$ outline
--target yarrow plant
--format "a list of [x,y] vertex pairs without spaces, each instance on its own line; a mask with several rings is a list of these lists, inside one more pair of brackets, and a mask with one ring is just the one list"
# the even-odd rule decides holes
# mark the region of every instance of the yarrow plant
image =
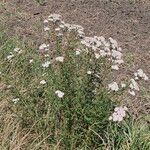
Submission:
[[[2,64],[2,78],[5,83],[4,87],[5,95],[9,95],[12,107],[11,110],[19,121],[18,130],[22,128],[21,136],[24,132],[28,132],[23,139],[29,138],[25,148],[23,143],[23,149],[32,149],[32,145],[35,145],[34,149],[117,149],[123,149],[120,143],[128,143],[128,139],[121,138],[117,135],[128,135],[129,127],[123,128],[130,118],[130,112],[119,98],[119,94],[121,95],[126,89],[130,95],[135,96],[140,89],[138,82],[141,79],[148,80],[148,78],[140,68],[128,82],[121,81],[119,84],[117,81],[109,81],[111,71],[118,71],[124,62],[123,57],[123,52],[117,41],[111,37],[107,39],[102,36],[87,37],[84,32],[84,28],[80,25],[65,23],[59,14],[52,14],[44,20],[45,41],[35,51],[30,49],[26,51],[22,48],[15,47],[9,44],[10,52],[5,48],[1,57],[4,61]],[[4,72],[6,72],[6,78],[4,81]],[[9,139],[14,135],[11,133],[8,139]],[[32,134],[32,136],[28,138],[28,134]],[[13,99],[12,97],[17,97]]]

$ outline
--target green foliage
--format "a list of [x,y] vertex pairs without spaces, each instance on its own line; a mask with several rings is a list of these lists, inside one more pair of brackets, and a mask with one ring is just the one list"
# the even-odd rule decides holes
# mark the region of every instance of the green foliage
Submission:
[[43,5],[45,2],[45,0],[34,0],[41,5]]

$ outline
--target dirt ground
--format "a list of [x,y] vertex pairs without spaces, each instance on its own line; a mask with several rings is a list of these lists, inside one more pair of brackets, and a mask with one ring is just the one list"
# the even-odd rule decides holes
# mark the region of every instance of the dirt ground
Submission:
[[[78,24],[84,26],[86,35],[92,36],[97,35],[97,36],[112,37],[117,40],[120,45],[123,49],[123,53],[126,53],[127,60],[130,64],[126,70],[124,66],[123,69],[119,71],[123,74],[132,75],[139,67],[143,69],[145,73],[149,76],[150,74],[150,0],[48,0],[42,5],[37,4],[36,0],[1,0],[0,15],[1,13],[1,23],[6,30],[8,35],[12,36],[17,35],[22,39],[31,41],[37,46],[41,43],[43,35],[42,26],[42,20],[52,13],[56,13],[61,14],[65,22]],[[144,105],[146,105],[146,110],[149,109],[149,96],[145,96],[144,98],[139,97],[138,99],[141,99],[146,102]],[[143,103],[138,101],[134,107],[139,107],[139,111],[143,107]],[[150,92],[149,87],[150,83],[146,83],[146,91]],[[132,100],[137,102],[137,99]]]

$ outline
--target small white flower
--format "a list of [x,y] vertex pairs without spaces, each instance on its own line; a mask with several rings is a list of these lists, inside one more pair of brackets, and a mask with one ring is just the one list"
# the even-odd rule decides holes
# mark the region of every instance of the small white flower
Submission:
[[65,27],[62,23],[59,27],[63,29]]
[[8,85],[7,87],[8,89],[12,88],[12,85]]
[[15,56],[12,54],[7,56],[7,60],[10,60]]
[[108,119],[108,120],[112,120],[113,118],[111,115]]
[[60,98],[63,98],[64,94],[62,91],[58,90],[56,92],[55,90],[55,94]]
[[51,63],[52,62],[48,61],[44,63],[41,65],[45,68],[48,68]]
[[43,55],[46,57],[47,57],[51,56],[48,54]]
[[137,82],[133,79],[131,79],[131,83],[129,87],[133,90],[134,89],[138,91],[140,90]]
[[55,60],[60,62],[64,62],[64,57],[60,56],[58,57],[56,57]]
[[62,37],[64,35],[62,33],[58,33],[57,35],[58,37]]
[[137,77],[142,78],[146,81],[149,79],[147,75],[144,73],[142,69],[138,69],[137,72],[134,73],[135,77],[135,78],[139,78]]
[[24,51],[21,50],[17,53],[20,54]]
[[53,21],[54,22],[62,20],[61,19],[61,15],[57,14],[51,14],[48,18],[49,21]]
[[121,83],[121,87],[124,88],[127,86],[125,85],[127,84]]
[[112,56],[115,60],[116,59],[120,60],[122,57],[122,53],[118,51],[114,50],[112,50]]
[[146,82],[148,79],[149,79],[147,75],[145,74],[144,73],[143,78]]
[[80,55],[81,51],[80,53],[80,50],[76,50],[75,54],[76,52],[76,55]]
[[55,28],[55,31],[60,31],[60,28]]
[[91,71],[87,71],[87,74],[90,75],[93,73]]
[[12,103],[13,101],[15,105],[20,99],[18,98],[14,98],[16,99],[12,99]]
[[0,76],[2,73],[3,72],[0,72]]
[[96,53],[95,54],[95,58],[98,59],[100,58],[100,54]]
[[29,61],[30,65],[33,61],[33,59],[30,59]]
[[44,31],[49,31],[51,29],[48,27],[44,27]]
[[41,83],[40,84],[44,85],[44,84],[48,83],[44,80],[43,80],[39,82]]
[[121,59],[116,60],[112,61],[117,64],[121,64],[125,62]]
[[44,43],[39,46],[39,50],[43,50],[43,49],[47,48],[47,45]]
[[128,108],[125,106],[122,108],[126,111],[128,111]]
[[118,91],[119,89],[118,84],[115,82],[112,83],[108,85],[108,86],[110,90],[114,91]]
[[44,23],[48,23],[48,20],[46,19],[45,18]]
[[100,54],[102,57],[106,57],[107,55],[107,54],[104,50],[100,50]]
[[15,52],[19,52],[20,50],[20,48],[15,48],[14,50]]
[[116,107],[114,110],[113,114],[107,119],[109,120],[113,120],[115,122],[121,122],[126,115],[126,111],[128,110],[127,107]]
[[130,90],[128,91],[130,95],[135,96],[135,92],[132,90]]
[[119,69],[118,65],[113,65],[110,67],[114,70],[119,70]]

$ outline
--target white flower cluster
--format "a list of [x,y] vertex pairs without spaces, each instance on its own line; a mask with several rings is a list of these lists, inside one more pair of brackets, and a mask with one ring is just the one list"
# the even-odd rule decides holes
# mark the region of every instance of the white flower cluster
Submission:
[[121,48],[118,46],[117,41],[111,38],[111,36],[106,42],[106,39],[102,36],[99,37],[95,36],[93,37],[85,37],[81,40],[81,44],[85,45],[87,47],[91,48],[95,53],[96,60],[97,59],[101,57],[99,56],[104,57],[108,57],[110,61],[111,59],[112,61],[112,69],[117,70],[119,70],[119,66],[118,65],[123,63],[124,62],[122,58]]
[[[13,60],[11,59],[16,55],[14,54],[13,53],[13,52],[10,52],[10,55],[9,55],[5,58],[9,61]],[[21,54],[22,52],[23,51],[19,48],[14,48],[14,51],[13,49],[14,53]]]
[[49,44],[46,44],[44,43],[39,46],[39,50],[40,52],[44,52],[49,51]]
[[59,56],[54,59],[59,62],[64,62],[64,57],[63,56]]
[[109,117],[109,120],[112,120],[114,122],[119,122],[123,121],[123,120],[126,115],[126,111],[128,110],[127,107],[117,107],[114,109],[114,113]]
[[15,105],[20,99],[19,98],[16,98],[12,99],[12,101]]
[[135,96],[136,94],[135,90],[136,91],[139,91],[140,89],[138,83],[134,80],[144,79],[146,82],[148,80],[148,76],[144,73],[142,69],[138,69],[134,74],[135,78],[133,80],[133,78],[130,80],[131,82],[129,86],[130,88],[130,90],[128,91],[130,95]]
[[149,79],[147,75],[144,73],[142,69],[138,69],[134,74],[135,78],[135,80],[144,79],[146,81]]
[[54,22],[54,23],[58,21],[61,21],[61,15],[57,14],[50,14],[52,15],[48,16],[48,20]]
[[[118,86],[117,82],[113,82],[109,84],[108,85],[108,89],[110,89],[112,91],[117,92],[119,89],[119,84]],[[126,84],[122,82],[121,83],[120,87],[123,88],[127,87],[126,86]]]
[[11,53],[9,53],[11,54],[6,57],[8,61],[9,61],[15,56]]
[[63,98],[64,94],[65,93],[59,90],[57,90],[56,92],[55,90],[55,94],[60,98]]
[[40,84],[44,85],[44,84],[48,83],[44,80],[43,80],[39,82],[41,83]]
[[140,90],[139,87],[138,83],[133,79],[129,80],[131,81],[130,86],[129,84],[130,90],[128,91],[130,95],[131,94],[133,96],[137,95],[135,93],[135,91],[139,91]]
[[[107,41],[103,36],[97,37],[99,36],[89,37],[85,36],[84,29],[82,26],[74,24],[65,23],[62,19],[61,15],[57,14],[52,14],[47,18],[49,19],[45,19],[44,22],[46,24],[50,21],[56,23],[57,21],[57,26],[55,29],[56,32],[58,32],[58,35],[63,35],[61,31],[65,31],[66,30],[70,32],[71,31],[76,31],[78,36],[82,38],[80,43],[88,48],[90,48],[94,51],[96,59],[98,59],[101,57],[108,57],[108,59],[112,61],[112,69],[115,70],[119,70],[119,65],[123,63],[124,62],[122,58],[122,54],[121,52],[122,50],[118,45],[117,41],[110,37]],[[76,55],[78,55],[81,53],[78,51],[77,50]],[[45,46],[47,45],[42,45]],[[47,30],[46,28],[45,30]]]
[[[62,22],[62,18],[61,15],[57,14],[51,14],[51,15],[47,17],[49,18],[44,20],[44,24],[48,24],[49,20],[50,21],[54,23],[58,22],[57,23],[58,27],[55,28],[55,29],[56,32],[60,32],[62,30],[68,30],[69,32],[72,31],[76,31],[78,36],[82,38],[84,37],[85,33],[84,34],[84,29],[83,27],[79,25],[66,23],[63,21]],[[46,31],[50,30],[48,26],[47,26],[45,27],[44,28],[45,32]],[[58,35],[61,36],[63,35],[59,33]]]
[[108,87],[110,90],[114,91],[118,91],[119,89],[119,87],[117,83],[115,82],[113,82],[109,84]]
[[15,52],[19,54],[23,53],[21,52],[23,51],[19,48],[15,48],[14,51]]
[[46,62],[41,65],[43,66],[41,67],[48,68],[51,63],[50,61],[46,61]]

